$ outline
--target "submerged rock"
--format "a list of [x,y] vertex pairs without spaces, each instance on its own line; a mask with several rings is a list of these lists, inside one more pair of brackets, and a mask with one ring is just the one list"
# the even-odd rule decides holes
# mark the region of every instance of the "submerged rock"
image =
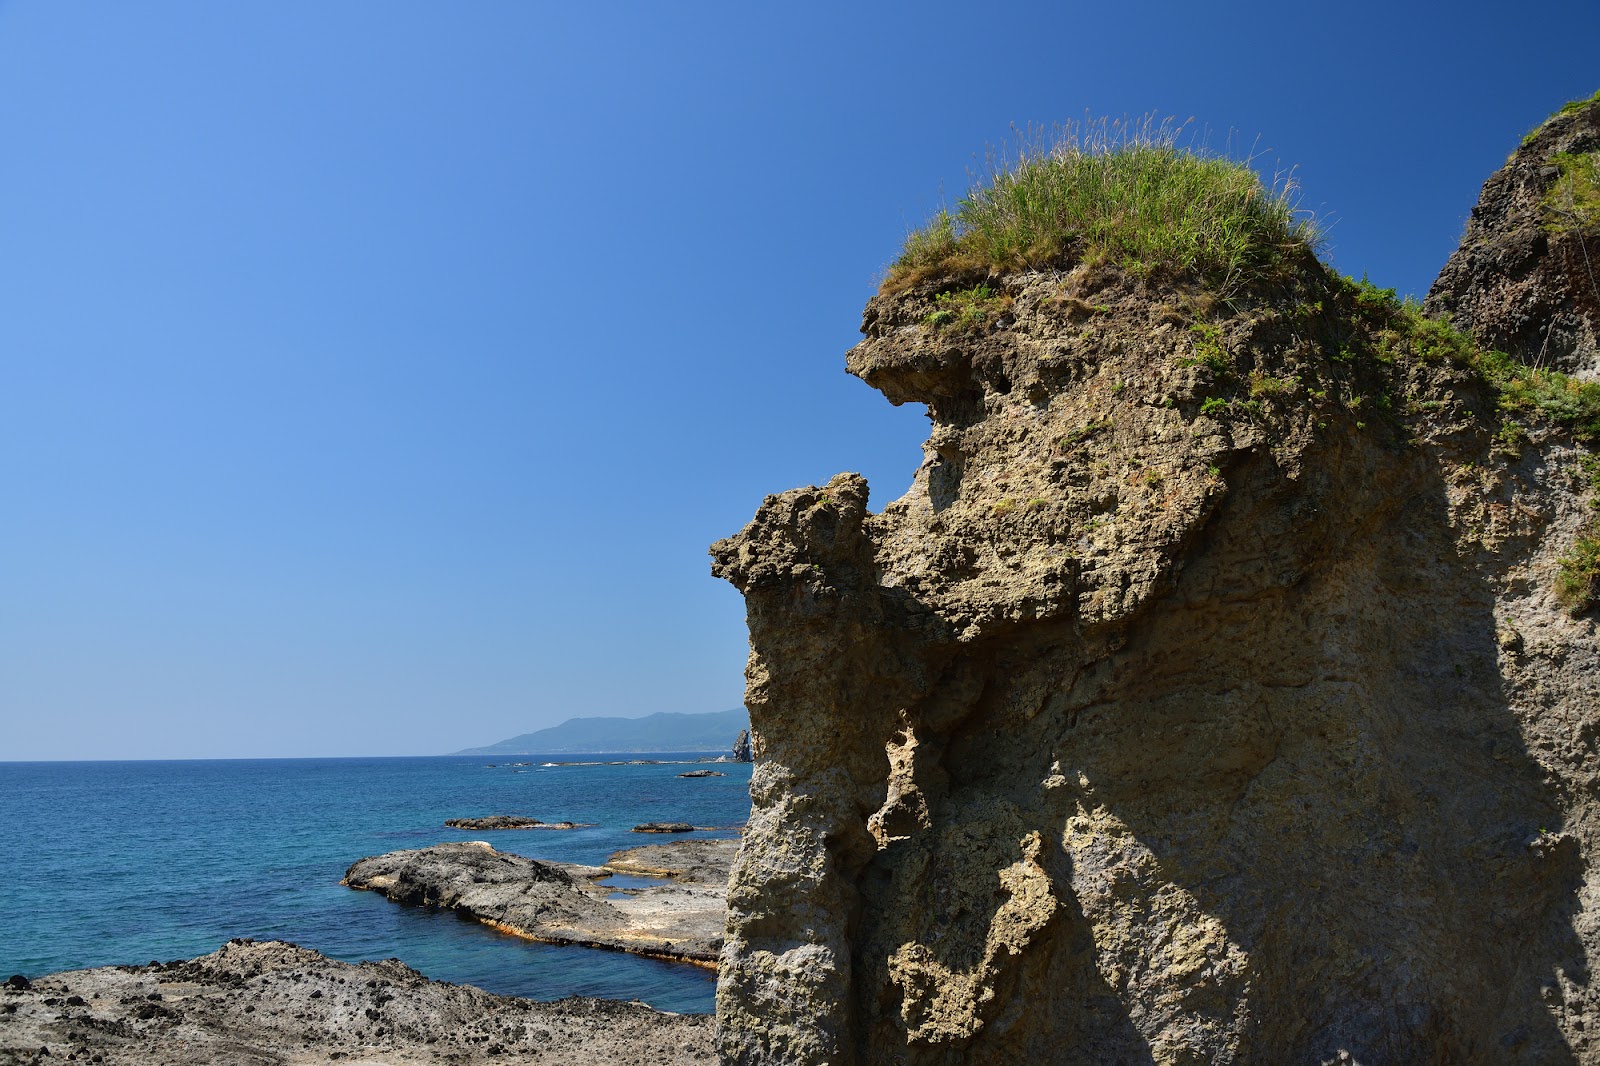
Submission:
[[727,775],[724,772],[705,769],[680,773],[676,776],[680,778],[694,778],[723,777]]
[[102,1061],[130,1066],[208,1066],[213,1063],[358,1062],[451,1063],[463,1066],[512,1061],[584,1066],[597,1062],[703,1063],[712,1046],[710,1018],[661,1013],[640,1004],[574,997],[549,1004],[490,994],[474,987],[433,982],[396,960],[349,965],[285,942],[232,941],[210,956],[148,967],[107,967],[49,975],[24,988],[0,989],[0,1062]]
[[1508,433],[1494,384],[1410,312],[1307,261],[1296,277],[1229,290],[1178,274],[1134,276],[1102,264],[928,279],[871,299],[847,368],[897,403],[926,403],[932,431],[910,492],[873,515],[859,475],[768,497],[744,531],[713,546],[713,570],[745,594],[751,645],[746,694],[757,751],[751,820],[734,870],[717,1006],[722,1061],[735,1064],[1600,1062],[1588,960],[1599,955],[1600,817],[1594,787],[1600,732],[1600,653],[1593,611],[1557,596],[1563,558],[1590,527],[1592,459],[1555,411],[1525,409]]
[[652,822],[636,825],[630,832],[645,833],[680,833],[696,831],[696,827],[688,823],[674,822]]

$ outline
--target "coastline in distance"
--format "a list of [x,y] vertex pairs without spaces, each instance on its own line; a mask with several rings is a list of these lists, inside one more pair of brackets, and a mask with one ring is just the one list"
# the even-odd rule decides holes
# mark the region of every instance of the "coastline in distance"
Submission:
[[569,719],[556,726],[516,736],[487,746],[466,748],[453,754],[459,755],[500,755],[542,753],[595,752],[730,751],[738,732],[749,728],[749,717],[745,707],[724,711],[700,713],[657,712],[640,718],[608,717],[581,717]]

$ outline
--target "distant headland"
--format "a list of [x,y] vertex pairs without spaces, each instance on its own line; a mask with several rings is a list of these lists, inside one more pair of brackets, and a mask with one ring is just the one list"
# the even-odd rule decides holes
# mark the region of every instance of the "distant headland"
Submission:
[[701,713],[658,712],[639,718],[609,717],[585,717],[571,718],[556,726],[516,736],[487,746],[467,748],[455,753],[461,755],[549,754],[579,752],[721,751],[730,750],[738,733],[749,728],[749,716],[744,707],[724,711]]

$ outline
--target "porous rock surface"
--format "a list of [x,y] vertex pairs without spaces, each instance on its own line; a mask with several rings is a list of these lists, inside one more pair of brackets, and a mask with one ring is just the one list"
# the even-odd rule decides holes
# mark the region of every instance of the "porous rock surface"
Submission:
[[713,1058],[710,1018],[659,1013],[643,1005],[574,997],[549,1004],[491,994],[474,987],[433,982],[396,960],[349,965],[288,943],[236,941],[197,959],[143,967],[123,966],[60,973],[33,981],[31,989],[0,988],[0,1064],[94,1062],[115,1066],[269,1066],[340,1063],[432,1064],[537,1063],[552,1066],[590,1066],[595,1063],[698,1063]]
[[[352,888],[377,891],[398,904],[444,907],[513,935],[542,941],[605,948],[705,964],[715,963],[722,945],[727,876],[738,841],[709,839],[627,849],[615,853],[604,867],[584,867],[544,861],[496,850],[484,842],[451,843],[397,851],[358,860],[346,872],[343,883]],[[661,885],[619,892],[599,880],[612,873],[665,878]]]
[[1487,182],[1470,217],[1462,243],[1441,272],[1426,300],[1427,310],[1448,315],[1459,327],[1471,330],[1484,343],[1530,364],[1557,368],[1589,378],[1600,376],[1600,236],[1551,195],[1561,176],[1554,155],[1600,152],[1600,103],[1558,113],[1536,129]]
[[[713,570],[745,593],[751,640],[746,696],[754,731],[753,811],[732,877],[717,1006],[722,1061],[743,1064],[973,1064],[1600,1063],[1589,958],[1596,949],[1600,663],[1593,612],[1572,618],[1551,591],[1558,564],[1590,510],[1580,450],[1562,430],[1535,421],[1519,456],[1495,450],[1495,401],[1468,370],[1444,364],[1352,362],[1349,293],[1310,265],[1302,288],[1230,293],[1082,265],[989,279],[1005,309],[970,329],[936,324],[934,295],[973,283],[959,277],[873,298],[847,368],[897,403],[926,403],[933,428],[911,491],[873,515],[859,475],[768,497],[744,531],[713,546]],[[1213,370],[1219,351],[1230,365],[1232,400]]]

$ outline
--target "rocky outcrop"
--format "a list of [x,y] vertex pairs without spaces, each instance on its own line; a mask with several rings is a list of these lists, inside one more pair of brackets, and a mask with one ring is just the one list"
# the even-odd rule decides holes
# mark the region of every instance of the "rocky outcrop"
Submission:
[[739,733],[735,740],[732,750],[732,757],[734,761],[750,763],[754,761],[751,739],[749,730],[743,729]]
[[567,830],[592,827],[587,825],[567,821],[548,823],[535,819],[518,816],[495,815],[485,817],[446,819],[444,826],[470,831],[507,830]]
[[219,1063],[325,1064],[330,1062],[449,1063],[464,1066],[515,1061],[584,1066],[598,1062],[703,1063],[712,1048],[710,1018],[659,1013],[642,1005],[574,997],[550,1004],[491,994],[473,987],[432,982],[396,960],[350,965],[288,943],[233,941],[214,953],[191,960],[140,967],[109,967],[56,974],[0,991],[0,1063],[103,1062],[134,1066],[208,1066]]
[[717,1010],[724,1063],[1598,1063],[1588,959],[1596,950],[1600,664],[1593,613],[1571,616],[1552,592],[1559,564],[1591,509],[1583,451],[1561,427],[1528,414],[1521,450],[1508,455],[1493,389],[1468,366],[1397,343],[1368,294],[1308,263],[1298,283],[1219,296],[1198,283],[1082,265],[989,278],[991,310],[974,325],[949,324],[934,297],[973,285],[970,277],[927,282],[870,301],[848,369],[897,403],[926,403],[932,429],[912,490],[874,515],[858,475],[768,497],[744,531],[713,546],[714,570],[745,594],[751,642],[746,694],[757,750],[750,823],[733,873]]
[[651,822],[637,825],[632,828],[631,832],[642,833],[680,833],[696,831],[696,827],[688,823],[674,822]]
[[1430,292],[1425,306],[1434,313],[1446,314],[1459,326],[1475,333],[1486,345],[1506,352],[1523,362],[1573,372],[1586,377],[1600,376],[1600,204],[1584,202],[1584,174],[1572,175],[1584,156],[1600,151],[1600,100],[1568,106],[1537,128],[1486,183],[1470,218],[1460,248],[1451,256]]
[[[542,941],[600,947],[698,963],[714,963],[722,943],[727,873],[737,846],[737,841],[697,841],[702,847],[685,855],[683,867],[661,866],[668,854],[658,846],[618,851],[604,867],[585,867],[547,862],[497,851],[484,842],[445,844],[360,859],[347,870],[343,883],[350,887],[380,892],[398,904],[444,907],[511,934]],[[665,884],[621,892],[601,882],[612,873],[640,874],[635,852],[646,852],[655,876],[672,879]],[[717,865],[720,876],[706,875],[710,865]]]
[[699,778],[722,777],[726,776],[724,772],[711,770],[702,769],[680,773],[675,776],[681,778]]

